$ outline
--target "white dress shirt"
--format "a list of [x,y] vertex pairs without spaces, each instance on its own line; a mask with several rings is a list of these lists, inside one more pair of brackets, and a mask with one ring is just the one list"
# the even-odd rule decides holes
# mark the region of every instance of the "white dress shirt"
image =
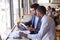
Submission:
[[54,21],[49,18],[48,16],[44,15],[41,20],[41,24],[42,22],[41,27],[41,28],[38,33],[39,34],[28,34],[28,38],[32,39],[33,40],[55,40],[55,25]]
[[36,29],[39,18],[36,16],[35,17],[35,27]]

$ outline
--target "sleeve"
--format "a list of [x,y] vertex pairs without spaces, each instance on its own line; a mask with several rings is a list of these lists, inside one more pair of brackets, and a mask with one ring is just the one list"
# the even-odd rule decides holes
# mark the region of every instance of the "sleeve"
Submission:
[[33,39],[40,39],[41,40],[43,36],[47,33],[49,29],[48,25],[48,21],[47,20],[43,20],[45,21],[42,21],[41,28],[38,33],[39,34],[28,34],[28,38]]
[[32,19],[25,23],[26,27],[28,25],[29,27],[32,23]]

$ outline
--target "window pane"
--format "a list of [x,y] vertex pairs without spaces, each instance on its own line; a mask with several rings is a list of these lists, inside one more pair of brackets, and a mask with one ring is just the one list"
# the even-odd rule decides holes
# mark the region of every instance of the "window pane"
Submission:
[[10,26],[10,11],[9,0],[0,0],[0,35],[1,35],[3,39],[6,38],[7,27],[8,29]]
[[49,0],[38,0],[38,3],[49,3]]

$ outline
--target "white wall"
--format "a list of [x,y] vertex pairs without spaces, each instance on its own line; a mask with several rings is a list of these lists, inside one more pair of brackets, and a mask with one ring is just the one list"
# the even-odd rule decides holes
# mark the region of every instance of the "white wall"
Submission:
[[49,6],[56,8],[58,8],[58,4],[54,4],[48,3],[38,3],[41,5],[45,6],[47,8]]

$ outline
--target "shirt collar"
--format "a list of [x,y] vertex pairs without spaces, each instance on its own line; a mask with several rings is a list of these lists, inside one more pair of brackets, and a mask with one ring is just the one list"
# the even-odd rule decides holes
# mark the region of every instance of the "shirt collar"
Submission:
[[44,15],[41,19],[41,21],[44,20],[44,19],[46,15]]

